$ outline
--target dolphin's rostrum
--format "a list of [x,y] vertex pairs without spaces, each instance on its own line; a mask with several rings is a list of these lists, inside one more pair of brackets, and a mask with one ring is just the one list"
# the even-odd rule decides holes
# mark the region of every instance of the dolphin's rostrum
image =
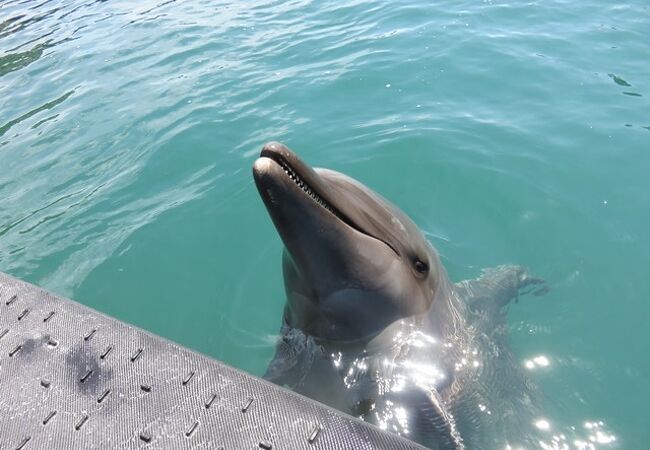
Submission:
[[503,266],[485,271],[479,279],[451,284],[436,252],[410,218],[385,199],[357,181],[333,170],[311,168],[283,144],[272,142],[265,145],[253,168],[255,183],[285,247],[283,258],[286,303],[277,351],[264,377],[434,449],[495,448],[536,442],[529,425],[535,412],[533,389],[508,350],[504,308],[522,287],[541,283],[516,266]]

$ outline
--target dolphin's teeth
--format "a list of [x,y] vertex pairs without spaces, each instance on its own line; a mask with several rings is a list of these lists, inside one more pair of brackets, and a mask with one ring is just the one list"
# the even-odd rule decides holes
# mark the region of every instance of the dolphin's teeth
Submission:
[[341,216],[327,201],[320,197],[317,193],[313,191],[309,185],[304,182],[295,172],[292,168],[287,165],[283,163],[280,163],[283,170],[298,187],[299,187],[317,203],[335,216],[342,220]]

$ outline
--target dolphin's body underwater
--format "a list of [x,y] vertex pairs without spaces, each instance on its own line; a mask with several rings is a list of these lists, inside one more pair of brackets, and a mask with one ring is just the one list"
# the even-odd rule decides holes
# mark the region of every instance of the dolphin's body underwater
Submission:
[[506,304],[518,296],[522,288],[542,283],[514,265],[485,270],[480,278],[454,284],[449,280],[437,254],[414,223],[403,212],[364,185],[336,171],[310,168],[281,143],[267,143],[252,168],[257,188],[284,243],[283,270],[287,298],[278,346],[265,378],[434,449],[498,449],[538,443],[530,424],[536,416],[535,389],[527,380],[507,346]]

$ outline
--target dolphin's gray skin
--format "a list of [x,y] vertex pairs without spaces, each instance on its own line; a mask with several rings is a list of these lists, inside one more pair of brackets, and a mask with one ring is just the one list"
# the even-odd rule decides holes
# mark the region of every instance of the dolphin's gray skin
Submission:
[[504,308],[522,289],[542,282],[515,265],[486,270],[479,279],[452,284],[437,254],[414,223],[402,211],[359,182],[335,171],[310,168],[285,146],[274,142],[265,145],[252,170],[257,188],[284,243],[283,268],[287,299],[278,347],[265,378],[435,449],[493,449],[537,442],[535,436],[527,431],[536,413],[533,391],[508,349]]

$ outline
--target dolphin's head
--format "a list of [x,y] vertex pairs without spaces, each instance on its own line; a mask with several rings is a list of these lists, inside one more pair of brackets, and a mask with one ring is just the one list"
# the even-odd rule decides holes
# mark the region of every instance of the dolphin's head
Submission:
[[289,325],[319,338],[338,341],[360,340],[372,337],[397,320],[424,313],[430,308],[441,278],[439,257],[417,227],[403,212],[376,193],[352,178],[331,170],[311,168],[281,143],[272,142],[265,145],[253,168],[256,185],[285,247],[283,266],[287,301],[285,319]]

